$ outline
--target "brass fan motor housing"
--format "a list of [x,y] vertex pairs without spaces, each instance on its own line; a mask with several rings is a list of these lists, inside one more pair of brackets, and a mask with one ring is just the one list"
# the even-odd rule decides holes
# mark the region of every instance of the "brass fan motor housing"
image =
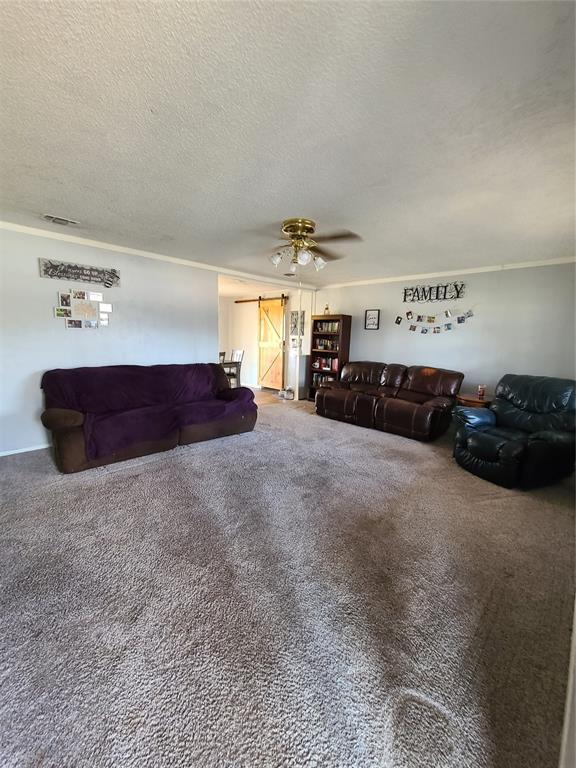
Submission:
[[282,226],[282,233],[291,239],[304,239],[309,236],[314,234],[316,225],[315,221],[303,218],[290,218],[283,221]]

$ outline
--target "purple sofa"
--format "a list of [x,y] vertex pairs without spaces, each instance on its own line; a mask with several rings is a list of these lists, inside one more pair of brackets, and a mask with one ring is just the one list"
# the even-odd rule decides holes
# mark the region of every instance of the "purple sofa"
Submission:
[[43,375],[41,386],[44,391],[46,409],[41,416],[43,425],[52,432],[57,466],[65,474],[170,449],[176,446],[253,430],[258,412],[252,391],[244,387],[231,389],[223,367],[213,364],[144,366],[128,365],[50,370]]

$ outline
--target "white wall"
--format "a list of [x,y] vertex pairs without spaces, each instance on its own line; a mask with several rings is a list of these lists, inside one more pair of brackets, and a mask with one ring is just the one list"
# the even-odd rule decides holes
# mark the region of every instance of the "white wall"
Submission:
[[[20,233],[0,229],[0,452],[42,446],[48,442],[48,436],[41,425],[42,395],[39,385],[42,373],[51,368],[121,364],[145,364],[203,362],[218,362],[218,325],[217,276],[215,272]],[[121,287],[108,289],[92,286],[91,290],[103,290],[105,299],[114,305],[109,327],[96,329],[67,330],[63,319],[54,319],[53,308],[57,302],[57,293],[71,287],[86,288],[90,286],[39,277],[38,257],[118,268],[121,274]]]
[[[574,378],[575,361],[574,297],[574,264],[545,267],[507,270],[416,281],[375,284],[318,291],[316,307],[323,308],[328,301],[331,311],[353,315],[350,359],[430,365],[464,371],[465,377],[462,391],[472,391],[480,384],[487,384],[489,393],[503,374],[509,372]],[[474,317],[461,326],[455,325],[454,330],[436,335],[410,332],[405,318],[400,326],[395,325],[395,318],[409,310],[423,314],[440,314],[446,308],[462,311],[473,309]],[[456,280],[466,282],[466,294],[460,301],[423,304],[403,303],[403,287],[411,285],[445,283]],[[380,327],[378,331],[364,331],[364,313],[366,309],[381,309]]]

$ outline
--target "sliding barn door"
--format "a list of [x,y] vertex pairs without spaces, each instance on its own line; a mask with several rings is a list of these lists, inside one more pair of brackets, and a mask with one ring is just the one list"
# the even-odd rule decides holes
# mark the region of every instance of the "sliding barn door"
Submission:
[[259,373],[258,384],[263,387],[280,390],[284,388],[284,331],[285,323],[284,316],[285,310],[284,299],[259,299]]

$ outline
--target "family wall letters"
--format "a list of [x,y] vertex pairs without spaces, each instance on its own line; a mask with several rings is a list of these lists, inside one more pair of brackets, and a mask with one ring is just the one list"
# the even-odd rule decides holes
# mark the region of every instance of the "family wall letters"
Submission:
[[424,303],[459,299],[464,296],[465,288],[465,283],[461,282],[451,282],[453,283],[423,286],[416,286],[404,288],[404,295],[403,302],[420,302]]

